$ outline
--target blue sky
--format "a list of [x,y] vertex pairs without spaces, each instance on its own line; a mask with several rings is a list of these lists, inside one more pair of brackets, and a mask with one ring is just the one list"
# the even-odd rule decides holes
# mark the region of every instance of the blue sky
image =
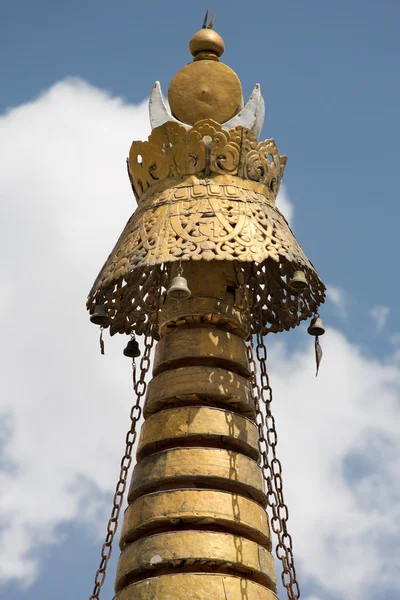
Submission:
[[[285,475],[305,600],[347,600],[345,586],[357,598],[398,599],[396,550],[399,537],[399,426],[400,386],[398,365],[400,342],[398,254],[398,173],[400,6],[396,1],[280,2],[214,2],[213,6],[182,2],[137,3],[130,1],[2,2],[0,28],[0,190],[3,232],[1,238],[0,317],[4,340],[1,351],[0,372],[4,396],[0,403],[0,544],[0,595],[15,600],[42,600],[89,596],[122,445],[130,397],[129,369],[120,354],[124,340],[107,340],[107,361],[98,355],[96,334],[88,324],[84,306],[86,293],[134,206],[126,177],[124,160],[131,141],[148,135],[146,101],[155,80],[160,80],[165,94],[174,73],[190,60],[187,41],[200,26],[206,9],[216,8],[216,29],[225,39],[224,61],[239,74],[246,100],[255,82],[260,82],[268,111],[262,137],[274,137],[281,152],[289,156],[282,205],[293,212],[292,222],[296,236],[328,286],[329,298],[321,313],[328,327],[320,378],[313,380],[312,344],[303,329],[269,341],[281,448],[286,467]],[[104,598],[112,597],[113,563]],[[27,309],[33,320],[20,319]],[[32,358],[21,357],[21,345]]]

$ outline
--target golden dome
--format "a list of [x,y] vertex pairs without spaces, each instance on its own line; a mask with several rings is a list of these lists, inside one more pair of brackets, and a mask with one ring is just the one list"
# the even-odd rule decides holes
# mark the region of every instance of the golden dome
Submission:
[[206,58],[210,60],[218,61],[220,56],[223,54],[225,48],[223,39],[218,33],[211,29],[204,28],[195,33],[189,43],[189,49],[195,60],[201,60]]

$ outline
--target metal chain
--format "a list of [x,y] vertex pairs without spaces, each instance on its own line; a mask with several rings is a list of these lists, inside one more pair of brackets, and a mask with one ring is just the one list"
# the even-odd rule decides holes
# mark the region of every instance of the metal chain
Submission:
[[153,319],[149,330],[144,339],[144,352],[140,362],[140,375],[138,380],[136,377],[136,368],[134,360],[132,361],[133,379],[133,389],[136,399],[130,413],[131,426],[126,435],[126,441],[125,452],[121,460],[119,479],[116,486],[111,514],[107,526],[107,531],[105,541],[102,547],[100,564],[95,576],[94,587],[89,600],[99,600],[101,589],[105,582],[107,566],[112,553],[113,543],[118,527],[118,522],[121,509],[127,484],[128,473],[132,462],[132,455],[133,449],[138,433],[137,426],[142,414],[142,407],[141,402],[147,390],[147,384],[146,377],[151,365],[151,353],[154,343],[158,320],[157,318],[160,305],[161,293],[160,281],[164,272],[162,267],[158,278],[156,286],[158,288],[153,307]]
[[[256,409],[256,421],[259,437],[258,441],[262,473],[267,485],[267,502],[272,512],[271,527],[278,539],[276,550],[276,555],[282,564],[282,572],[281,577],[283,585],[286,589],[289,600],[298,600],[300,596],[300,589],[298,584],[294,562],[292,537],[287,530],[287,524],[289,517],[288,507],[285,503],[283,494],[282,465],[276,455],[277,435],[274,418],[271,411],[271,405],[273,396],[266,367],[267,351],[261,334],[257,334],[256,354],[260,368],[260,384],[258,384],[256,362],[254,358],[253,343],[247,345],[248,357],[252,374],[251,383],[253,397]],[[265,418],[262,410],[262,404],[265,408]]]

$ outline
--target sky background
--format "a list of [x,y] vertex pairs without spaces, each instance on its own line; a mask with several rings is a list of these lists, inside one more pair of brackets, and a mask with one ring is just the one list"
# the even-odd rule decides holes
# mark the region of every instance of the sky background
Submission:
[[[320,311],[328,330],[322,341],[324,355],[319,378],[314,377],[313,345],[304,323],[298,330],[267,339],[286,494],[303,599],[308,600],[397,600],[399,596],[400,541],[400,341],[398,251],[398,218],[400,5],[396,0],[246,2],[214,0],[213,6],[186,2],[24,1],[0,0],[0,323],[2,334],[0,353],[0,596],[12,600],[63,600],[89,597],[112,498],[131,402],[130,365],[121,352],[126,340],[106,337],[106,357],[99,356],[98,333],[86,318],[85,299],[94,279],[135,206],[126,173],[125,160],[132,139],[145,139],[149,132],[147,100],[155,80],[160,80],[165,94],[172,76],[191,59],[187,46],[191,36],[201,25],[206,9],[216,8],[215,28],[224,38],[226,49],[223,59],[240,76],[246,101],[256,81],[261,84],[267,111],[262,138],[274,137],[282,154],[290,156],[279,201],[298,239],[328,287],[328,302]],[[111,598],[117,549],[102,598]]]

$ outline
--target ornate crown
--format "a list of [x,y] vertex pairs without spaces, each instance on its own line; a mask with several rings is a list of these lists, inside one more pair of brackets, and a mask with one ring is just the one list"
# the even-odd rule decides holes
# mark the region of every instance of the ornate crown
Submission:
[[[151,186],[166,179],[193,175],[206,179],[214,175],[229,175],[256,182],[265,186],[265,194],[274,201],[278,192],[287,160],[287,156],[281,156],[273,139],[260,142],[250,130],[241,125],[226,131],[221,125],[211,119],[205,119],[198,122],[188,131],[180,124],[170,121],[154,129],[146,142],[134,141],[130,150],[128,162],[128,169],[134,193],[138,201]],[[174,185],[171,181],[167,185]]]

